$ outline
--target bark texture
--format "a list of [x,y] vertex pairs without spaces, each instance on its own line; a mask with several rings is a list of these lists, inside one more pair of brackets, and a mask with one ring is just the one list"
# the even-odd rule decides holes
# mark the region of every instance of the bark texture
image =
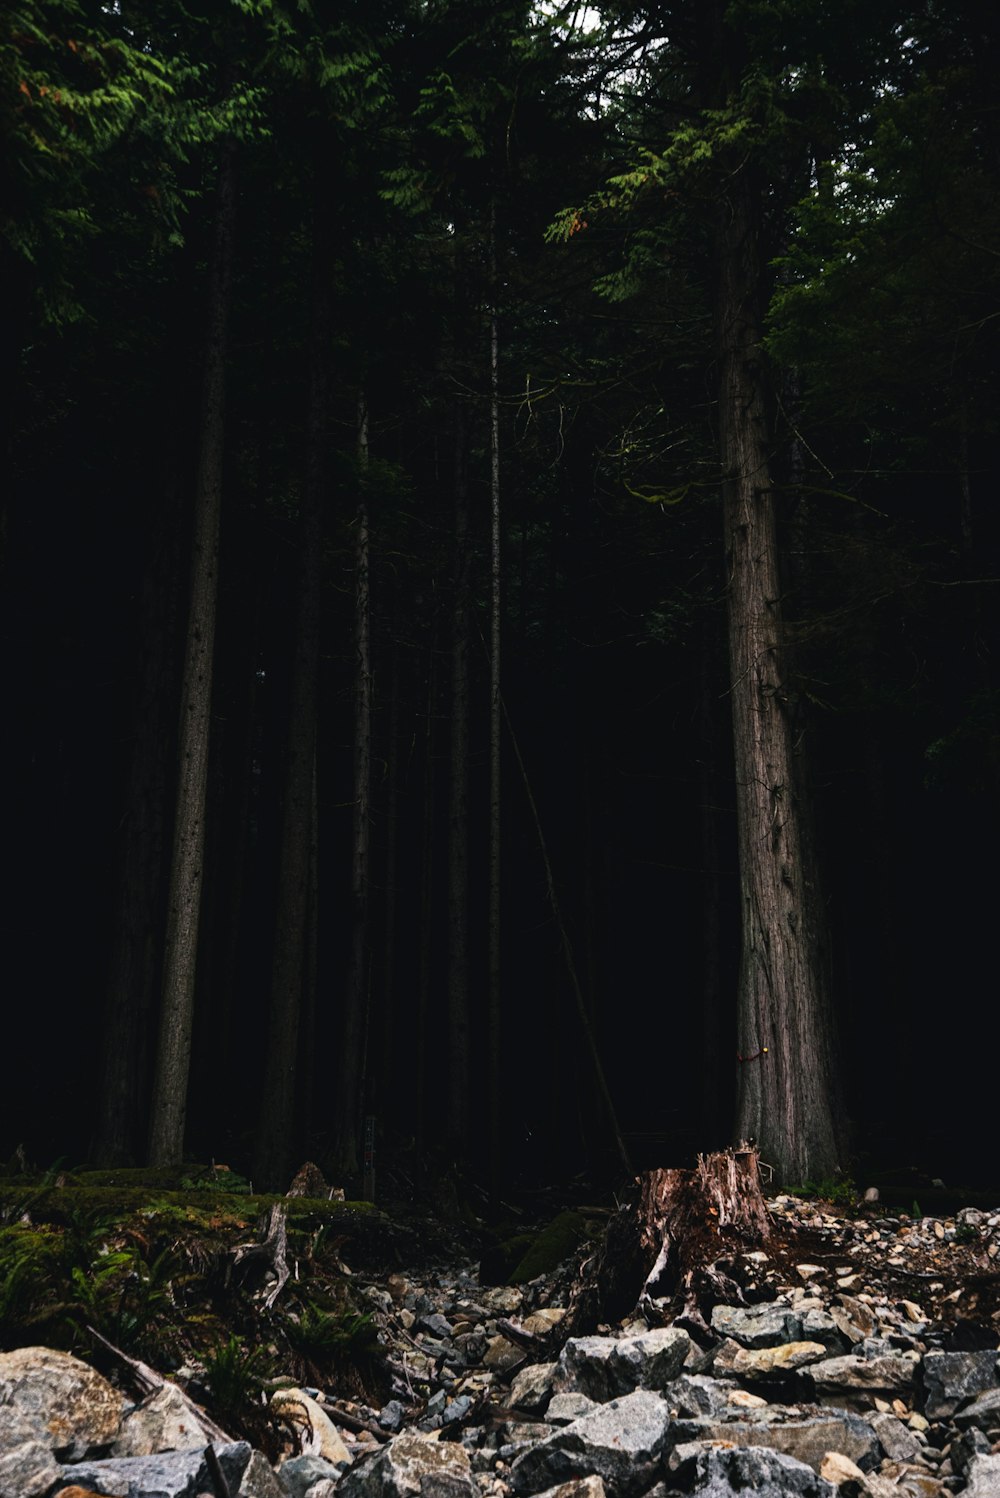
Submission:
[[709,1330],[703,1313],[712,1303],[743,1301],[742,1290],[729,1273],[734,1257],[768,1241],[773,1227],[762,1192],[757,1151],[744,1144],[729,1150],[698,1157],[695,1169],[659,1168],[637,1176],[638,1200],[622,1206],[611,1220],[601,1249],[585,1268],[568,1313],[572,1335],[584,1334],[600,1323],[622,1319],[638,1308],[652,1325],[679,1321],[698,1335]]
[[160,1027],[151,1110],[149,1160],[155,1165],[179,1162],[183,1154],[205,845],[205,824],[223,472],[227,348],[236,207],[235,163],[232,146],[225,147],[220,161],[215,236],[211,274],[199,465],[196,486],[189,608],[181,696],[176,804],[164,955]]
[[814,873],[809,817],[789,708],[786,657],[759,315],[763,265],[748,167],[733,177],[716,228],[720,454],[723,474],[724,538],[728,587],[728,628],[737,803],[742,939],[737,1041],[739,1080],[735,1134],[756,1140],[763,1156],[786,1183],[832,1176],[839,1158],[825,912]]

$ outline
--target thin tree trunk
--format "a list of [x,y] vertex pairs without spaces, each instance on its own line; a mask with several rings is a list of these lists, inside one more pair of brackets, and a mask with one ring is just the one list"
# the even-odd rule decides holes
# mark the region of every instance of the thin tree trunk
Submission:
[[396,977],[398,886],[398,851],[399,833],[401,720],[399,643],[394,630],[390,670],[388,742],[386,755],[387,807],[386,819],[384,919],[382,941],[382,995],[377,1075],[377,1111],[386,1112],[393,1098],[394,1044],[398,1029],[396,1010]]
[[738,1001],[739,1082],[736,1135],[757,1140],[762,1156],[786,1183],[831,1176],[839,1157],[825,916],[815,879],[790,718],[786,705],[786,656],[760,342],[759,294],[763,269],[747,167],[737,170],[719,214],[716,236],[719,275],[716,306],[719,347],[719,430],[723,485],[724,537],[729,589],[729,650],[736,779],[742,925],[742,951]]
[[340,1036],[341,1060],[336,1108],[334,1154],[340,1168],[348,1174],[356,1173],[358,1160],[358,1128],[365,1086],[369,992],[368,931],[372,686],[370,644],[369,537],[367,474],[369,453],[367,404],[363,390],[359,395],[357,413],[357,451],[359,482],[355,545],[355,695],[351,950],[345,992],[345,1006]]
[[468,872],[469,728],[470,626],[471,617],[469,523],[465,412],[456,410],[455,449],[455,520],[454,587],[452,621],[448,877],[449,1106],[449,1131],[453,1146],[462,1152],[470,1146],[471,1051],[468,954]]
[[210,284],[207,344],[202,403],[201,447],[195,497],[190,597],[181,697],[176,804],[164,958],[159,1039],[151,1107],[150,1162],[155,1165],[179,1162],[183,1155],[205,842],[206,793],[211,720],[212,681],[218,573],[218,555],[223,473],[226,369],[236,206],[234,148],[227,143],[220,159],[215,233]]
[[494,302],[490,315],[491,523],[490,570],[490,704],[489,737],[490,794],[488,895],[488,955],[487,1046],[489,1142],[492,1177],[495,1186],[499,1178],[501,1137],[501,1050],[502,1030],[501,1007],[501,742],[502,736],[501,647],[502,591],[499,390],[499,340],[497,307],[496,206],[494,201],[491,217],[490,240],[491,279]]
[[329,212],[324,200],[325,186],[318,183],[314,246],[313,339],[305,474],[301,494],[298,598],[289,711],[279,861],[278,894],[265,1067],[254,1163],[254,1183],[265,1189],[285,1189],[293,1164],[299,1030],[306,973],[305,943],[308,921],[311,859],[314,842],[314,777],[317,737],[323,522],[323,504],[328,482],[329,411],[329,367],[332,314],[329,261],[330,237]]

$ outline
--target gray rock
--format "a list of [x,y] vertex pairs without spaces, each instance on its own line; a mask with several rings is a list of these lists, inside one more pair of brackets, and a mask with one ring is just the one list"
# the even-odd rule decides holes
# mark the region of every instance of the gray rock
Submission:
[[752,1383],[767,1383],[785,1379],[789,1374],[809,1365],[819,1365],[825,1358],[827,1350],[821,1343],[793,1341],[777,1345],[752,1349],[740,1348],[733,1356],[730,1369],[737,1377]]
[[925,1396],[924,1414],[931,1420],[946,1418],[954,1413],[962,1402],[997,1386],[996,1372],[998,1357],[996,1349],[989,1351],[928,1352],[924,1359],[923,1369]]
[[996,1498],[1000,1491],[1000,1454],[976,1454],[966,1473],[968,1485],[965,1491],[965,1498]]
[[774,1406],[754,1412],[752,1418],[704,1419],[693,1423],[681,1433],[686,1444],[702,1445],[716,1441],[742,1448],[768,1448],[809,1466],[818,1474],[825,1454],[833,1450],[845,1456],[867,1471],[876,1466],[880,1453],[879,1441],[869,1421],[847,1411],[819,1410],[808,1412],[791,1407]]
[[0,1354],[0,1405],[11,1404],[36,1421],[45,1433],[42,1437],[51,1451],[70,1460],[82,1457],[92,1448],[109,1446],[116,1437],[124,1410],[124,1398],[100,1374],[70,1354],[42,1347],[28,1347]]
[[719,1415],[727,1409],[729,1396],[733,1391],[734,1385],[705,1375],[682,1374],[667,1385],[662,1392],[670,1407],[682,1418]]
[[392,1432],[400,1431],[405,1415],[405,1408],[399,1400],[393,1399],[388,1402],[378,1414],[378,1423],[382,1428]]
[[899,1461],[912,1461],[920,1454],[921,1446],[913,1432],[895,1415],[887,1413],[877,1413],[869,1417],[869,1421],[878,1438],[886,1457]]
[[615,1493],[627,1497],[649,1487],[667,1443],[670,1424],[669,1408],[663,1400],[650,1391],[640,1390],[606,1404],[552,1435],[521,1455],[514,1461],[510,1479],[517,1494],[536,1494],[562,1482],[591,1475],[600,1476]]
[[604,1402],[615,1397],[617,1392],[615,1372],[612,1365],[612,1357],[615,1344],[614,1338],[599,1336],[568,1339],[562,1350],[554,1377],[554,1387],[557,1392],[572,1392],[581,1393],[598,1402]]
[[775,1303],[745,1307],[718,1305],[712,1310],[711,1325],[721,1336],[731,1338],[747,1349],[770,1347],[803,1339],[801,1316],[786,1305]]
[[[5,1448],[0,1458],[0,1498],[40,1498],[49,1491],[59,1476],[59,1468],[47,1443],[36,1439],[30,1439],[8,1447],[5,1440],[10,1433],[4,1429]],[[5,1425],[8,1410],[4,1409],[0,1411],[0,1430]]]
[[974,1427],[952,1441],[950,1451],[950,1458],[953,1470],[958,1474],[964,1475],[977,1455],[987,1455],[991,1453],[991,1443],[981,1431]]
[[836,1498],[836,1489],[810,1467],[790,1457],[769,1449],[727,1448],[695,1442],[678,1448],[674,1454],[677,1459],[676,1475],[684,1490],[695,1498],[744,1498],[751,1492],[758,1498]]
[[405,1432],[381,1448],[373,1458],[355,1466],[339,1481],[337,1498],[432,1498],[478,1498],[478,1491],[473,1481],[468,1453],[459,1443],[429,1440],[413,1432]]
[[876,1397],[890,1399],[911,1394],[915,1387],[919,1356],[911,1351],[897,1354],[887,1353],[865,1357],[851,1354],[814,1363],[808,1370],[819,1402],[863,1409],[871,1408]]
[[167,1451],[190,1450],[203,1450],[210,1439],[176,1386],[169,1384],[158,1390],[125,1416],[110,1454],[116,1457],[149,1455]]
[[554,1379],[556,1391],[581,1393],[599,1402],[625,1395],[639,1389],[653,1390],[661,1389],[679,1374],[691,1345],[689,1335],[679,1327],[665,1327],[622,1338],[590,1337],[568,1340],[562,1351]]
[[555,1424],[569,1424],[601,1407],[587,1396],[570,1391],[553,1395],[546,1410],[546,1421]]
[[852,1341],[842,1333],[832,1314],[826,1310],[812,1308],[803,1312],[801,1320],[801,1339],[824,1345],[830,1355],[842,1355],[849,1351]]
[[40,1442],[48,1447],[47,1440],[48,1434],[39,1415],[22,1409],[17,1404],[0,1404],[0,1456],[14,1450],[27,1442]]
[[336,1490],[336,1483],[328,1479],[323,1479],[307,1490],[306,1498],[335,1498]]
[[317,1455],[304,1454],[286,1459],[278,1469],[277,1477],[282,1492],[290,1498],[305,1498],[313,1486],[325,1480],[335,1483],[344,1469]]
[[[136,1457],[127,1457],[62,1465],[58,1476],[64,1484],[75,1484],[111,1498],[191,1498],[204,1492],[214,1492],[215,1488],[202,1452],[178,1452]],[[262,1457],[244,1441],[214,1447],[219,1463],[234,1498],[285,1498],[278,1482]]]
[[992,1441],[1000,1438],[1000,1389],[987,1391],[979,1396],[952,1417],[954,1424],[961,1430],[967,1430],[973,1427],[977,1428]]
[[531,1412],[542,1411],[549,1402],[553,1389],[553,1379],[558,1365],[554,1361],[529,1365],[518,1372],[511,1383],[509,1401],[512,1406]]

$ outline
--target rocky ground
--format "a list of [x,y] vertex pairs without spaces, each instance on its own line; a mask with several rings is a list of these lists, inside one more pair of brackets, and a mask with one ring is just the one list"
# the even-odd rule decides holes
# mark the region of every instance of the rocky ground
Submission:
[[[117,1498],[437,1498],[546,1494],[548,1498],[660,1498],[800,1495],[804,1498],[1000,1498],[1000,1213],[964,1208],[951,1217],[916,1219],[872,1205],[855,1218],[824,1204],[778,1195],[769,1203],[776,1230],[767,1247],[735,1255],[727,1268],[743,1302],[703,1307],[710,1336],[661,1309],[662,1327],[638,1318],[569,1337],[566,1313],[588,1246],[524,1285],[485,1285],[461,1235],[437,1229],[438,1263],[412,1269],[342,1270],[372,1314],[385,1381],[377,1401],[345,1398],[343,1385],[270,1388],[267,1414],[282,1437],[276,1460],[215,1426],[197,1403],[199,1368],[181,1367],[168,1382],[134,1362],[109,1380],[67,1353],[25,1347],[0,1355],[0,1498],[82,1498],[85,1493]],[[266,1274],[257,1293],[265,1300],[276,1282]]]

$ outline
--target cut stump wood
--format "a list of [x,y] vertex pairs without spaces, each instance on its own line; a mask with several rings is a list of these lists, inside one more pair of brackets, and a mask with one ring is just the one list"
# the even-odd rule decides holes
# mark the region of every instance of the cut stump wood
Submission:
[[703,1308],[710,1304],[743,1302],[742,1291],[729,1272],[733,1256],[765,1245],[772,1235],[772,1222],[761,1188],[758,1153],[751,1145],[743,1144],[732,1149],[699,1157],[695,1170],[658,1168],[637,1177],[638,1201],[622,1207],[611,1221],[601,1250],[584,1266],[568,1317],[573,1335],[605,1322],[616,1322],[638,1309],[652,1325],[678,1321],[695,1332],[708,1333]]

